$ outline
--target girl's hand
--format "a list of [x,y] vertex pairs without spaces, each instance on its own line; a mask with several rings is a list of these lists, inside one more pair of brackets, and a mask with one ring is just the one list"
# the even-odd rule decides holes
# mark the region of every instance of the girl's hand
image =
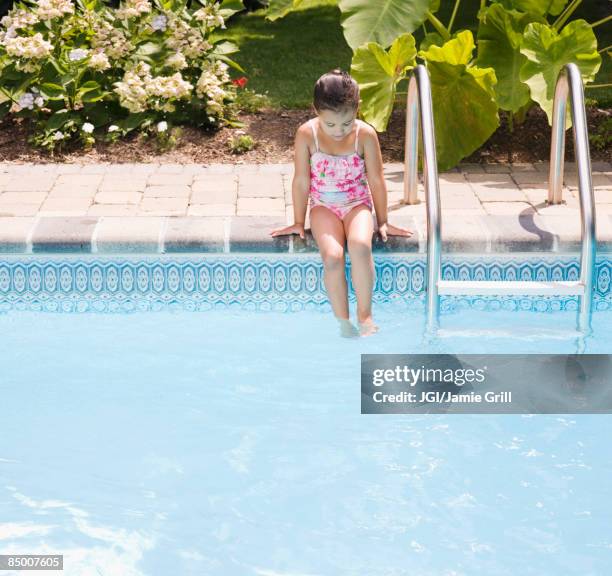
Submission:
[[409,237],[414,233],[410,230],[395,226],[391,224],[385,222],[379,226],[378,231],[383,241],[386,242],[389,235]]
[[304,225],[295,223],[291,225],[284,228],[274,230],[269,234],[273,237],[283,235],[295,234],[299,234],[300,238],[305,239]]

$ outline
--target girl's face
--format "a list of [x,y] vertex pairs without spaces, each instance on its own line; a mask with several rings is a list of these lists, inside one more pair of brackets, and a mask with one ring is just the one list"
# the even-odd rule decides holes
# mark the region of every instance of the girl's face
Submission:
[[336,112],[329,110],[321,110],[318,114],[321,126],[326,135],[335,140],[341,141],[352,131],[357,111],[349,108],[345,108],[340,111]]

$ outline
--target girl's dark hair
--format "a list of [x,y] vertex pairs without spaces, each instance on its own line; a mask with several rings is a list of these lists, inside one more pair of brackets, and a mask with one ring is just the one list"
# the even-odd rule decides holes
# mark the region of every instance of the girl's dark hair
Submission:
[[356,81],[351,77],[349,73],[337,68],[319,77],[315,85],[313,103],[316,111],[327,110],[338,112],[343,108],[347,108],[357,109],[359,104],[359,87]]

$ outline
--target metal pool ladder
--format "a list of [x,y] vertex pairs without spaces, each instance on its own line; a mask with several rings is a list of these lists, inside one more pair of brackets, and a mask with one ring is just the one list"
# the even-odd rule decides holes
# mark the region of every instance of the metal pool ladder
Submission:
[[548,198],[548,204],[562,203],[562,190],[567,99],[569,93],[575,152],[577,162],[581,217],[581,238],[580,279],[576,281],[475,281],[441,280],[441,222],[440,199],[430,81],[428,71],[424,65],[417,65],[410,77],[407,98],[404,196],[404,202],[408,204],[418,203],[417,193],[418,132],[420,119],[423,146],[423,175],[426,199],[427,219],[427,328],[429,332],[436,331],[439,323],[439,296],[443,294],[451,295],[462,294],[495,295],[510,294],[541,295],[578,295],[580,299],[577,321],[578,330],[590,333],[590,327],[596,251],[595,224],[595,207],[591,176],[591,166],[582,81],[578,67],[572,62],[562,68],[557,79],[554,98]]

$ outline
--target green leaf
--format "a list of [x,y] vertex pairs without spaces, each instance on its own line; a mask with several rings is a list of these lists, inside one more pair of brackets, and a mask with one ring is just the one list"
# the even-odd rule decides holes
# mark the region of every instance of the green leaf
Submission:
[[103,91],[99,89],[95,89],[87,92],[81,98],[82,102],[95,102],[99,101],[103,99],[107,96],[111,95],[111,92]]
[[234,43],[230,41],[222,41],[215,44],[212,53],[218,55],[225,55],[235,53],[239,51],[239,47]]
[[446,170],[452,168],[462,159],[480,147],[493,133],[499,125],[499,119],[494,87],[496,82],[495,71],[491,68],[481,68],[469,65],[474,47],[473,35],[468,29],[459,33],[457,37],[446,42],[443,47],[432,46],[426,51],[418,53],[426,60],[431,82],[437,156],[440,170]]
[[66,89],[70,84],[74,82],[74,76],[71,74],[66,74],[62,76],[61,76],[59,80],[61,85]]
[[64,126],[68,122],[74,119],[75,115],[70,113],[69,113],[67,109],[61,109],[50,116],[44,128],[49,131],[53,130],[57,130]]
[[233,60],[223,55],[219,55],[218,54],[217,59],[223,61],[229,65],[230,66],[244,74],[246,74],[245,70],[236,62]]
[[94,11],[97,8],[101,8],[105,5],[99,0],[77,0],[77,5],[82,9]]
[[548,14],[557,15],[561,13],[567,4],[569,0],[494,0],[494,2],[498,3],[508,9],[514,9],[526,13],[539,16],[544,16]]
[[[531,96],[547,114],[548,120],[552,126],[552,113],[555,87],[559,73],[566,63],[573,62],[578,66],[584,83],[593,81],[601,65],[601,58],[597,51],[597,40],[589,24],[583,20],[575,20],[566,25],[559,34],[550,26],[538,23],[531,23],[525,28],[520,51],[527,59],[520,69],[520,80],[529,85]],[[572,125],[567,106],[566,129]]]
[[525,121],[528,111],[536,105],[534,101],[530,99],[527,103],[514,113],[514,119],[513,124],[521,124]]
[[154,42],[146,42],[139,45],[134,52],[133,55],[140,58],[150,56],[159,53],[162,49],[160,45]]
[[380,132],[385,130],[392,111],[397,84],[414,65],[416,53],[415,40],[412,34],[407,33],[398,37],[387,51],[380,45],[374,42],[370,42],[364,47],[358,48],[353,57],[351,67],[351,73],[360,86],[361,101],[361,112],[365,120]]
[[243,121],[231,119],[225,119],[225,124],[232,127],[237,128],[244,128],[246,125]]
[[47,99],[56,100],[63,99],[65,94],[65,90],[63,86],[53,83],[47,82],[40,85],[41,91]]
[[266,20],[274,21],[285,16],[290,12],[301,4],[303,0],[270,0],[266,15]]
[[82,111],[82,117],[89,121],[97,127],[103,126],[115,123],[115,117],[109,114],[107,103],[101,102],[94,103],[86,103]]
[[432,32],[426,34],[420,44],[419,49],[423,51],[428,49],[430,46],[434,45],[439,46],[443,46],[444,42],[445,42],[441,35],[436,32]]
[[117,126],[118,125],[126,131],[130,131],[135,129],[139,127],[148,117],[148,112],[140,112],[138,113],[131,113],[128,117],[121,121],[117,122]]
[[491,67],[495,70],[497,81],[495,88],[497,101],[500,108],[515,112],[530,101],[529,87],[520,80],[519,73],[521,66],[528,60],[520,51],[523,30],[529,17],[522,13],[513,10],[508,12],[501,4],[493,4],[482,13],[480,25],[478,31],[478,52],[477,65],[484,68]]
[[426,12],[430,9],[431,0],[339,0],[339,6],[342,13],[341,21],[346,41],[354,51],[365,43],[374,42],[385,48],[391,45],[396,38],[402,34],[413,32],[421,25],[426,18]]
[[225,21],[235,14],[244,10],[245,8],[242,0],[223,0],[221,3],[219,12]]
[[2,118],[7,115],[11,107],[12,103],[12,101],[8,100],[9,101],[5,101],[0,104],[0,118]]
[[16,69],[15,64],[10,64],[2,70],[2,80],[4,83],[9,82],[15,82],[20,81],[24,78],[31,75],[22,71]]
[[100,88],[100,84],[96,81],[95,80],[91,80],[82,84],[79,88],[78,92],[82,94],[83,93]]

